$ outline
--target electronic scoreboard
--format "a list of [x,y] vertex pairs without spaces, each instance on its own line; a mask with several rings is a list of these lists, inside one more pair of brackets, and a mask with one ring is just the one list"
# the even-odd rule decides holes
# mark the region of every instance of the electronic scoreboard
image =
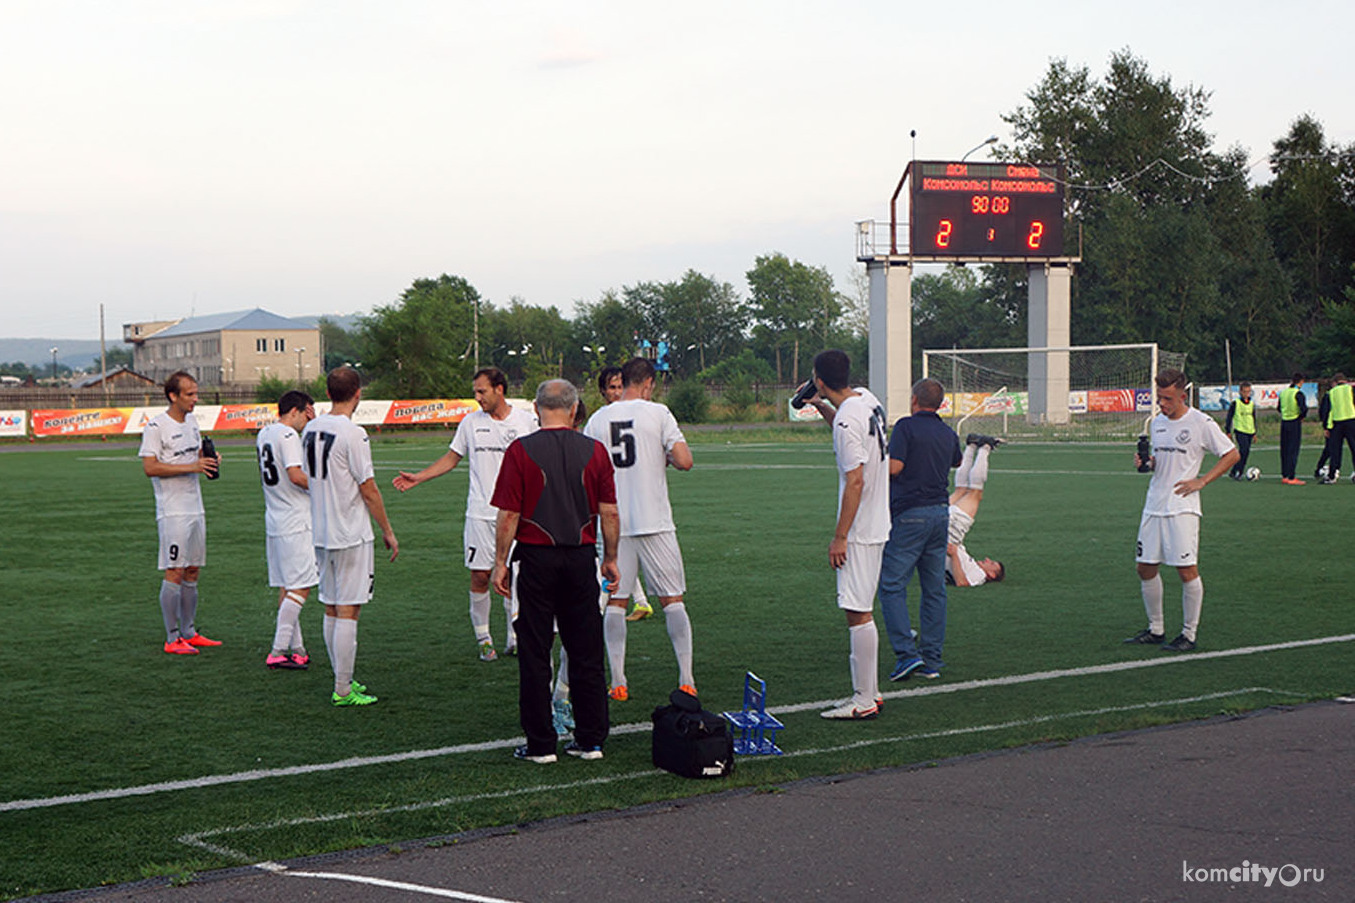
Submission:
[[1064,175],[1062,166],[997,163],[938,162],[914,161],[910,166],[910,255],[920,257],[976,257],[1033,258],[1056,257],[1063,255]]

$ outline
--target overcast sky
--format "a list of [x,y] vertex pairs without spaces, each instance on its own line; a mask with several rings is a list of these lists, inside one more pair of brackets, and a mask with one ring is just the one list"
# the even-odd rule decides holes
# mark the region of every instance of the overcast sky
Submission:
[[1355,142],[1355,59],[1349,6],[1341,3],[1135,2],[920,4],[886,0],[818,2],[459,2],[452,0],[0,0],[0,336],[97,338],[100,302],[115,341],[124,322],[261,307],[285,315],[356,313],[393,300],[416,278],[461,274],[497,305],[515,297],[572,314],[573,303],[640,280],[674,280],[690,267],[747,290],[744,275],[757,255],[776,251],[830,270],[844,290],[854,267],[854,221],[888,218],[888,199],[915,145],[919,158],[956,159],[991,134],[1010,139],[1000,116],[1017,108],[1056,56],[1103,76],[1111,53],[1128,47],[1158,74],[1211,91],[1217,150],[1240,144],[1256,159],[1305,111],[1318,117],[1332,141]]

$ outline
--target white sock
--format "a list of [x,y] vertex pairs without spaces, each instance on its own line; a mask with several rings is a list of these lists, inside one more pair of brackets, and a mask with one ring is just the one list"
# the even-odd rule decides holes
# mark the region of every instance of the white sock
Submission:
[[974,461],[975,446],[971,444],[967,444],[964,449],[962,456],[962,461],[957,469],[955,477],[955,486],[958,488],[970,488],[970,473],[972,469]]
[[159,599],[162,612],[162,618],[166,632],[166,643],[171,643],[181,638],[178,624],[181,590],[181,584],[171,582],[167,580],[162,580]]
[[357,623],[356,619],[336,618],[333,637],[333,650],[334,692],[341,696],[346,696],[350,692],[355,662],[357,642]]
[[287,594],[284,598],[278,609],[272,649],[273,655],[282,654],[294,647],[294,636],[299,630],[299,618],[302,607],[292,594]]
[[491,596],[489,592],[479,593],[471,591],[469,595],[470,603],[470,616],[475,634],[477,643],[492,642],[489,620],[491,603]]
[[1183,635],[1194,643],[1202,609],[1204,591],[1201,577],[1182,583]]
[[864,709],[875,705],[878,694],[878,657],[879,637],[877,627],[873,619],[869,622],[849,627],[850,655],[850,669],[853,688],[853,703],[856,707]]
[[1141,581],[1141,588],[1145,609],[1149,623],[1149,631],[1160,636],[1164,631],[1163,596],[1163,585],[1159,574],[1150,579]]
[[667,629],[679,666],[679,685],[695,686],[692,670],[693,646],[691,623],[683,602],[674,602],[663,607]]
[[613,687],[626,686],[625,666],[627,625],[625,619],[625,608],[618,606],[608,605],[604,617],[604,632],[611,675],[611,683]]
[[188,639],[196,635],[195,618],[198,601],[197,581],[191,582],[185,580],[181,585],[181,590],[179,612],[179,625],[181,635]]
[[967,448],[975,448],[974,460],[968,476],[968,488],[983,490],[989,472],[989,457],[992,450],[988,445],[976,447],[967,445]]
[[333,643],[335,624],[338,619],[330,614],[326,613],[323,620],[322,634],[327,654],[331,664],[335,661],[335,653]]
[[518,608],[514,597],[503,597],[502,602],[507,622],[506,635],[506,645],[509,649],[515,647],[517,638],[513,624],[518,612]]
[[649,604],[646,594],[639,578],[636,578],[632,594],[632,599],[635,604],[648,606]]
[[559,663],[553,696],[554,700],[568,699],[569,693],[568,655],[562,643],[559,653]]

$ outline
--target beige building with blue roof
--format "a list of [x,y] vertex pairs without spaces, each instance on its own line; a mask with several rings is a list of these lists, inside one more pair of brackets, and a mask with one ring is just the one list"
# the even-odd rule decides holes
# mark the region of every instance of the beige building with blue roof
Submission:
[[322,373],[323,351],[318,327],[313,320],[285,317],[257,308],[249,310],[193,317],[174,321],[158,321],[124,324],[124,341],[133,345],[133,369],[161,383],[172,373],[181,369],[191,374],[202,386],[254,386],[266,376],[296,383],[309,382]]

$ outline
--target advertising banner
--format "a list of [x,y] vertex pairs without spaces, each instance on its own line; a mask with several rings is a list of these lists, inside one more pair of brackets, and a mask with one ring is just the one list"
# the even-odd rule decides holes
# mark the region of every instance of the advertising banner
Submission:
[[92,409],[35,409],[32,413],[32,424],[34,436],[42,437],[123,434],[132,416],[134,408],[96,408]]
[[0,410],[0,436],[11,437],[21,437],[26,435],[27,423],[27,412],[23,410]]
[[1087,406],[1089,412],[1112,413],[1134,412],[1137,410],[1135,392],[1130,389],[1121,389],[1117,390],[1087,390]]
[[443,424],[458,423],[467,415],[479,409],[478,403],[473,399],[428,399],[424,400],[397,400],[390,403],[390,408],[384,420],[385,425]]
[[[1238,386],[1213,385],[1200,387],[1198,391],[1198,405],[1201,410],[1210,411],[1223,411],[1227,409],[1230,399],[1239,397],[1240,391]],[[1258,409],[1278,409],[1279,392],[1288,386],[1287,381],[1277,383],[1253,383],[1253,399]],[[1301,387],[1310,408],[1316,408],[1318,401],[1318,388],[1316,382],[1304,382]]]

